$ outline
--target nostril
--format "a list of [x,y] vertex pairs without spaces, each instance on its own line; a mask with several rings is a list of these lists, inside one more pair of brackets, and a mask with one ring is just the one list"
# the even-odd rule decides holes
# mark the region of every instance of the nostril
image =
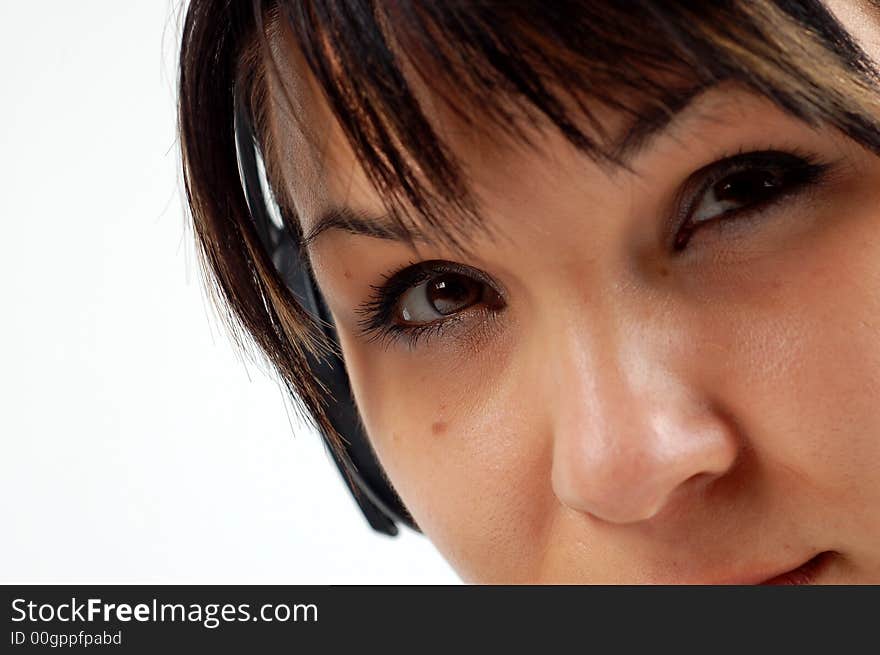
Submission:
[[682,483],[682,486],[688,488],[700,488],[708,485],[717,477],[716,474],[710,473],[704,471],[693,474]]

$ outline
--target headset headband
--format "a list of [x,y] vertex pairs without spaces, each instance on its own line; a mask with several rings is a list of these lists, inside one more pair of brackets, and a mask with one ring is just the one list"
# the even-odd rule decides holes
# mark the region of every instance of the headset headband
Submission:
[[[334,353],[322,360],[307,351],[308,362],[314,376],[327,387],[333,398],[326,408],[327,418],[342,438],[344,452],[340,453],[332,446],[326,434],[321,434],[345,482],[371,527],[378,532],[393,536],[398,534],[397,522],[419,531],[399,497],[389,483],[363,429],[352,395],[344,361]],[[280,210],[272,196],[248,107],[238,93],[236,84],[234,119],[235,144],[241,182],[248,208],[257,234],[279,275],[302,306],[319,324],[328,338],[338,345],[338,339],[332,319],[311,272],[308,261],[304,261],[298,244],[283,221]]]

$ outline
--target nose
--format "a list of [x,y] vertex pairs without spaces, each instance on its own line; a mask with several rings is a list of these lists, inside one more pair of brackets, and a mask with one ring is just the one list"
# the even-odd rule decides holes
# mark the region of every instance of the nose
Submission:
[[562,356],[553,369],[552,393],[547,405],[553,410],[552,486],[556,497],[566,506],[608,522],[621,524],[645,521],[659,514],[669,504],[725,474],[734,465],[739,449],[730,425],[711,407],[706,394],[681,373],[674,373],[661,339],[635,339],[625,343],[597,342],[578,330],[557,341]]

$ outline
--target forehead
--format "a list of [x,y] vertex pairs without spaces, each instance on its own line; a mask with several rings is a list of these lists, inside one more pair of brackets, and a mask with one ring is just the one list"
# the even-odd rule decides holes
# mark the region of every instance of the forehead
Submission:
[[[269,37],[276,74],[268,74],[268,121],[274,156],[285,196],[306,232],[325,207],[345,205],[357,208],[382,208],[381,195],[369,180],[340,124],[336,119],[317,81],[311,72],[293,35],[282,19],[270,31]],[[524,114],[521,106],[510,103],[504,107],[512,118],[521,121],[527,139],[484,121],[466,119],[462,112],[471,117],[478,116],[478,108],[470,106],[451,89],[431,89],[405,57],[398,61],[423,113],[441,141],[462,165],[469,184],[478,194],[502,191],[511,178],[522,178],[521,162],[559,157],[559,149],[566,146],[565,139],[553,138],[549,122]],[[622,115],[601,107],[591,107],[593,114],[610,133],[624,122]],[[596,127],[584,126],[584,130],[597,135]],[[539,173],[549,167],[537,167],[531,174]],[[462,104],[456,107],[449,105],[460,100]]]

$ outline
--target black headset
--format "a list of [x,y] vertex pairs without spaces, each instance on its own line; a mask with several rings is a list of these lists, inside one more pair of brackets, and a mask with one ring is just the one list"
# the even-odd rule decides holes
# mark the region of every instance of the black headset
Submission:
[[[419,531],[400,498],[389,483],[364,431],[354,402],[344,361],[334,353],[321,360],[308,352],[308,362],[314,376],[327,387],[333,398],[326,408],[327,418],[342,438],[343,454],[332,447],[326,434],[321,434],[343,479],[372,528],[381,533],[393,536],[398,534],[397,522]],[[242,98],[235,94],[234,127],[239,172],[246,201],[256,231],[278,274],[301,305],[322,327],[329,340],[338,345],[338,337],[330,314],[312,275],[309,263],[303,260],[299,245],[282,219],[280,210],[272,196],[249,110]]]

